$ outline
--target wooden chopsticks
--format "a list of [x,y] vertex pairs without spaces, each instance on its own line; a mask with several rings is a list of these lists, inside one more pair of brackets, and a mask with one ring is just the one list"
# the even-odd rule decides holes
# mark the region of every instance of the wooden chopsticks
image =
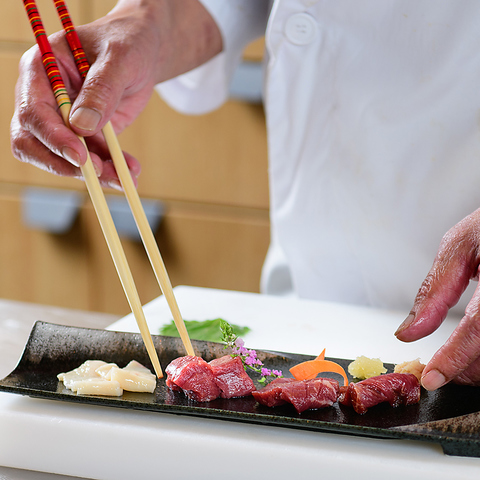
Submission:
[[[89,194],[91,199],[128,302],[137,322],[140,332],[156,374],[160,378],[164,376],[160,364],[148,327],[138,293],[124,252],[104,195],[94,168],[84,139],[79,137],[87,151],[87,162],[81,168]],[[65,125],[69,126],[69,116],[71,108],[71,103],[64,84],[37,8],[35,0],[22,0],[42,56],[42,60]],[[153,235],[147,221],[140,201],[122,154],[123,162],[128,175],[122,174],[123,177],[128,176],[132,186],[124,187],[125,191],[133,189],[138,199],[138,204],[134,202],[130,203],[139,231],[141,227],[142,240],[145,233],[145,221],[151,236],[150,243],[152,239],[158,251]],[[173,297],[173,291],[162,260],[163,272],[162,282],[168,281],[167,289]],[[182,338],[188,352],[194,352],[187,334],[188,343]],[[112,128],[108,135],[112,135],[116,138]],[[149,257],[151,254],[152,247],[149,243]],[[186,330],[181,319],[185,336]],[[180,335],[183,332],[179,329]]]
[[[144,211],[139,197],[111,122],[108,122],[102,130],[106,141],[118,176],[133,214],[135,221],[148,256],[161,290],[165,296],[181,339],[188,355],[194,355],[194,351],[172,289],[171,283],[158,247]],[[53,0],[59,17],[62,23],[70,49],[72,53],[80,75],[85,79],[90,66],[64,0]]]

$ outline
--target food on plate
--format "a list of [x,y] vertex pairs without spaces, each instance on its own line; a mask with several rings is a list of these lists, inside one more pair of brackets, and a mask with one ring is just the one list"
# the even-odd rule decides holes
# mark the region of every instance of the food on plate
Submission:
[[233,357],[226,355],[208,363],[200,357],[192,356],[179,357],[171,362],[166,368],[167,378],[166,385],[173,390],[182,391],[191,399],[200,402],[209,402],[219,397],[230,398],[250,395],[255,388],[253,382],[247,374],[239,357]]
[[348,379],[344,369],[338,364],[334,362],[322,359],[319,358],[324,355],[325,349],[321,355],[314,360],[306,361],[296,365],[289,370],[295,379],[300,380],[308,380],[316,378],[319,373],[326,372],[331,372],[341,374],[344,380],[344,386],[348,386]]
[[[200,321],[196,320],[184,320],[184,324],[191,339],[215,342],[221,342],[223,338],[222,332],[220,327],[221,323],[226,321],[220,318]],[[174,321],[172,319],[169,324],[163,325],[160,329],[160,335],[179,337],[179,333]],[[250,331],[249,327],[230,324],[231,328],[235,335],[243,336]]]
[[259,359],[255,350],[246,348],[242,339],[238,337],[231,325],[224,320],[220,320],[220,327],[222,334],[222,340],[227,345],[223,348],[230,348],[232,352],[231,356],[240,358],[245,369],[249,369],[261,375],[261,378],[257,381],[261,384],[265,384],[267,379],[272,380],[272,379],[284,376],[281,370],[269,369],[264,366],[263,362]]
[[291,403],[299,413],[309,409],[315,409],[327,407],[332,405],[337,401],[340,391],[339,383],[336,380],[324,378],[318,378],[306,380],[298,380],[291,378],[279,378],[274,380],[266,386],[259,390],[251,393],[258,402],[269,407],[274,407],[287,403]]
[[166,368],[167,377],[166,383],[169,388],[176,391],[182,391],[191,399],[200,402],[207,402],[216,399],[220,394],[220,390],[215,381],[211,366],[203,359],[196,356],[189,355],[177,358],[170,363]]
[[179,357],[171,362],[166,368],[167,377],[166,384],[170,389],[184,392],[187,397],[198,402],[209,402],[219,397],[226,398],[241,397],[249,395],[255,390],[255,385],[245,370],[249,369],[261,375],[259,383],[266,382],[267,377],[275,378],[283,376],[281,371],[267,369],[258,358],[255,350],[245,349],[243,340],[237,336],[232,325],[220,318],[219,325],[226,348],[230,348],[232,353],[213,360],[208,363],[200,357],[192,356]]
[[134,360],[129,363],[125,368],[119,368],[115,363],[109,363],[99,360],[88,360],[72,371],[58,374],[57,378],[64,383],[65,387],[78,394],[91,395],[121,396],[123,391],[142,392],[152,393],[156,385],[156,377],[150,370]]
[[365,379],[357,383],[351,383],[346,387],[341,387],[339,401],[342,405],[352,406],[357,413],[364,414],[370,408],[383,402],[387,402],[393,407],[418,403],[420,399],[420,383],[415,375],[408,373],[391,373]]
[[386,373],[387,369],[384,367],[383,363],[380,359],[376,358],[369,358],[365,356],[358,356],[354,361],[349,364],[348,368],[348,372],[355,378],[361,380],[380,375]]
[[291,378],[276,378],[263,388],[256,390],[252,380],[246,373],[244,364],[239,356],[226,355],[208,363],[200,357],[190,356],[180,357],[172,361],[166,368],[167,378],[166,384],[170,389],[183,392],[190,399],[200,402],[208,402],[220,397],[229,398],[251,395],[261,404],[270,407],[275,407],[289,403],[300,413],[310,409],[317,409],[331,406],[336,402],[353,407],[356,413],[363,414],[370,408],[386,401],[393,407],[418,403],[420,396],[420,385],[416,376],[410,373],[391,373],[368,378],[357,383],[348,384],[345,372],[337,363],[321,360],[314,360],[302,363],[292,368],[293,372],[308,375],[316,375],[322,371],[343,373],[346,385],[340,387],[337,380],[323,377]]
[[223,398],[241,397],[249,395],[255,390],[255,386],[252,380],[246,372],[240,357],[233,357],[229,355],[224,356],[210,361],[209,364],[212,368],[215,381],[221,392],[220,396]]
[[419,381],[420,381],[424,369],[426,365],[421,363],[418,358],[412,361],[408,361],[395,365],[394,370],[395,373],[410,373],[416,376]]
[[[354,384],[349,384],[347,374],[341,365],[325,359],[325,349],[313,360],[302,362],[289,369],[294,378],[284,378],[281,371],[267,369],[258,358],[256,351],[245,348],[243,340],[237,337],[228,323],[222,320],[220,324],[226,348],[230,347],[231,353],[208,363],[200,357],[192,356],[179,357],[171,362],[166,368],[167,378],[166,383],[170,389],[183,392],[190,399],[200,402],[209,402],[219,397],[226,398],[242,397],[252,394],[256,401],[265,406],[274,407],[288,403],[292,404],[299,414],[309,409],[317,409],[330,406],[338,401],[343,404],[352,406],[357,413],[365,413],[370,407],[388,401],[392,406],[407,405],[418,402],[420,397],[420,386],[416,376],[409,373],[400,373],[377,375],[386,371],[381,360],[359,357],[350,364],[349,372],[357,377],[367,376],[371,377]],[[263,376],[258,383],[266,383],[267,377],[274,378],[269,384],[258,390],[246,372],[248,368]],[[338,380],[317,376],[323,372],[337,373],[343,377],[344,386],[340,388]]]
[[88,360],[72,371],[58,374],[57,378],[64,383],[65,387],[78,394],[95,395],[120,396],[124,393],[118,382],[111,381],[103,377],[96,372],[97,369],[107,365],[111,368],[111,364],[98,360]]
[[[117,381],[124,390],[132,392],[146,392],[151,393],[155,390],[156,384],[156,377],[150,370],[142,365],[133,359],[125,368],[120,368],[115,365],[106,374],[104,377],[112,381]],[[101,367],[98,371],[98,373],[103,374],[101,372],[104,367]]]

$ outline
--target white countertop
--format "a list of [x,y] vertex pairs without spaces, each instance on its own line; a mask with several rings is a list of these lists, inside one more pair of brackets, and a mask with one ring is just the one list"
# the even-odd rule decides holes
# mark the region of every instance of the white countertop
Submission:
[[[379,479],[388,475],[389,479],[477,479],[480,472],[480,459],[445,456],[438,445],[422,442],[373,439],[150,412],[133,411],[28,398],[6,393],[0,393],[0,465],[102,480],[164,477],[169,479],[194,477],[199,479],[222,475],[231,479],[250,478],[288,478],[305,476],[317,471],[336,478]],[[316,354],[325,346],[329,357],[352,358],[361,354],[380,357],[389,363],[419,357],[426,361],[447,336],[457,321],[452,318],[433,336],[423,343],[401,344],[392,334],[404,317],[403,313],[299,300],[267,297],[260,295],[185,287],[177,287],[176,297],[184,318],[201,320],[218,317],[253,328],[245,339],[249,347]],[[162,297],[144,307],[152,334],[172,318]],[[135,321],[129,316],[108,327],[113,330],[136,331]],[[79,458],[75,458],[75,452],[82,452]]]

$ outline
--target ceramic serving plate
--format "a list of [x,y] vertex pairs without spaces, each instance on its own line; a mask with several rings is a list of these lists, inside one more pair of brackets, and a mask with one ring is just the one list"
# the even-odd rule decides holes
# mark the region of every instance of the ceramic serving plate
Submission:
[[[423,440],[441,443],[445,454],[480,457],[480,387],[468,387],[448,385],[435,392],[422,391],[421,401],[416,405],[393,408],[386,404],[375,406],[363,415],[356,414],[352,408],[336,404],[329,408],[308,411],[298,414],[291,405],[271,408],[260,405],[251,397],[232,399],[219,399],[206,403],[197,403],[189,400],[180,392],[172,392],[166,387],[164,379],[159,379],[153,394],[126,392],[120,397],[86,396],[78,395],[68,390],[57,379],[57,373],[72,370],[88,359],[97,359],[117,363],[121,368],[134,359],[153,370],[141,338],[138,334],[62,326],[38,321],[33,328],[20,361],[15,370],[0,382],[0,390],[35,397],[94,405],[208,417],[217,419],[374,437]],[[286,375],[291,366],[314,357],[298,354],[257,351],[259,357],[267,368],[282,370]],[[173,359],[186,354],[179,338],[152,336],[163,370]],[[226,354],[223,344],[199,341],[192,341],[196,353],[207,361]],[[351,360],[331,359],[346,369]],[[385,365],[391,372],[393,366]]]

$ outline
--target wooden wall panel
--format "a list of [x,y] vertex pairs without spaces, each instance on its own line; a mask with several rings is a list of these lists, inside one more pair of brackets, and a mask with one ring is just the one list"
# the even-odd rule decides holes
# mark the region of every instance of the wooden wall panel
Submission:
[[[87,201],[82,213],[81,224],[86,236],[85,241],[87,248],[85,255],[85,260],[88,264],[89,271],[88,276],[89,300],[90,304],[89,309],[97,311],[124,314],[129,313],[129,306],[99,225],[98,221],[90,201]],[[162,294],[160,291],[141,242],[121,238],[122,244],[141,300],[143,304]]]
[[[29,302],[56,305],[69,308],[125,314],[130,311],[91,203],[87,197],[71,230],[64,234],[55,234],[29,228],[22,222],[21,188],[13,187],[0,189],[0,221],[3,227],[0,231],[0,297]],[[141,297],[144,303],[158,296],[160,292],[141,244],[130,241],[122,241]]]
[[85,261],[85,250],[81,231],[77,223],[71,231],[64,235],[53,235],[42,231],[32,230],[25,227],[22,221],[20,191],[11,192],[5,187],[0,190],[0,267],[0,297],[16,300],[56,305],[72,308],[84,309],[88,303],[87,278],[87,265]]
[[105,15],[116,5],[117,1],[115,0],[102,0],[104,1],[99,1],[93,2],[91,11],[93,19],[97,19]]
[[[22,222],[21,187],[2,187],[0,191],[0,297],[59,306],[120,314],[128,314],[129,308],[91,203],[87,197],[71,230],[64,234],[54,234],[26,227]],[[261,268],[268,245],[269,216],[262,212],[252,215],[248,210],[238,209],[234,211],[221,207],[174,203],[168,206],[166,215],[156,233],[156,238],[173,285],[190,285],[246,291],[258,291]],[[136,241],[121,239],[142,303],[150,301],[161,293],[141,243]]]
[[182,206],[172,205],[157,235],[157,240],[165,258],[166,264],[174,284],[198,285],[215,288],[258,292],[261,269],[269,241],[269,227],[268,214],[260,211],[257,216],[245,211],[234,212],[218,210],[214,208],[203,208],[199,206]]
[[[17,42],[25,42],[31,45],[35,43],[33,35],[23,4],[20,0],[2,0],[2,14],[0,17],[0,41]],[[50,34],[63,29],[57,16],[54,5],[52,0],[37,0],[36,2],[46,31]],[[74,21],[81,23],[87,22],[90,15],[90,9],[86,6],[90,1],[80,0],[68,0],[67,4],[70,13]]]
[[248,61],[260,61],[264,58],[265,42],[263,37],[253,42],[245,49],[244,54],[244,59]]
[[[189,285],[245,291],[258,291],[261,269],[269,241],[269,227],[268,214],[262,212],[252,215],[247,211],[239,210],[232,214],[231,210],[220,207],[173,203],[168,205],[166,214],[155,236],[173,286],[180,285]],[[88,208],[83,213],[82,221],[88,236],[88,249],[86,256],[89,265],[90,291],[91,302],[94,310],[122,314],[129,310],[105,244],[102,240],[97,220],[92,209]],[[142,303],[148,302],[161,293],[142,246],[139,242],[122,239],[123,244]]]
[[173,111],[155,94],[141,117],[120,136],[122,148],[136,156],[142,162],[142,173],[139,178],[139,193],[147,197],[159,197],[175,200],[183,200],[268,209],[268,172],[265,121],[262,107],[239,102],[231,101],[215,112],[201,116],[186,116]]
[[[15,85],[18,75],[18,63],[20,58],[20,54],[13,52],[0,52],[0,61],[2,65],[2,74],[0,77],[0,151],[2,155],[2,167],[0,170],[0,181],[10,181],[13,177],[19,163],[11,154],[10,139],[10,124],[14,109],[14,91]],[[18,173],[20,177],[27,170],[21,169]]]

